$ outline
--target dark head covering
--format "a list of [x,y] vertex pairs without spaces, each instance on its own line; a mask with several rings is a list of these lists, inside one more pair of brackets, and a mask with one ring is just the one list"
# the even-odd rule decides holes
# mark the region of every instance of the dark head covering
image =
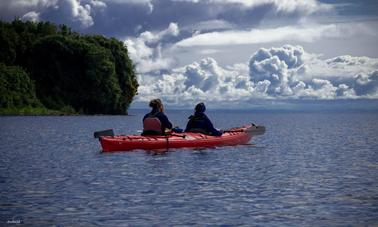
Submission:
[[198,103],[195,108],[195,111],[201,113],[205,112],[206,108],[204,104],[205,103],[200,102],[202,103]]

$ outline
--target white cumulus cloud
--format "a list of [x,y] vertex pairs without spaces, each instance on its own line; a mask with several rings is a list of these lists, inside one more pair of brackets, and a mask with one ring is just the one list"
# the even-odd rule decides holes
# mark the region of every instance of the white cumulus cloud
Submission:
[[0,12],[6,13],[9,11],[13,13],[14,17],[18,15],[21,19],[33,21],[48,20],[54,19],[58,23],[68,23],[71,25],[78,25],[79,27],[84,29],[93,26],[95,22],[93,17],[96,11],[103,11],[107,7],[106,3],[100,0],[14,0],[10,1],[0,1]]
[[30,11],[32,12],[29,12],[22,16],[21,19],[25,21],[31,21],[36,22],[40,20],[40,14],[34,11]]
[[82,5],[80,1],[76,0],[59,0],[56,6],[56,10],[60,12],[63,15],[69,18],[73,21],[76,22],[76,21],[80,23],[82,27],[89,27],[93,25],[94,23],[93,19],[91,15],[91,5],[89,4],[84,4]]
[[355,76],[355,78],[354,89],[357,95],[361,96],[365,96],[371,98],[378,98],[378,70],[365,74],[364,72]]
[[136,69],[138,73],[147,73],[149,72],[170,69],[175,62],[173,58],[167,57],[162,57],[162,49],[163,41],[165,41],[164,44],[166,44],[168,39],[172,37],[176,37],[179,33],[179,26],[175,23],[170,23],[167,29],[159,32],[150,32],[148,31],[141,33],[139,37],[135,38],[129,38],[125,40],[125,44],[127,47],[131,58],[136,65]]
[[[186,106],[198,101],[204,101],[222,106],[222,105],[238,107],[251,105],[256,100],[266,99],[271,100],[301,100],[305,99],[318,100],[353,99],[364,98],[373,99],[378,98],[378,70],[377,59],[365,57],[340,56],[324,60],[314,54],[308,53],[300,46],[285,45],[281,47],[262,48],[255,52],[249,60],[248,64],[242,63],[226,67],[221,67],[214,58],[205,58],[183,67],[174,69],[160,76],[144,74],[136,101],[145,101],[158,95],[171,104],[178,106]],[[319,77],[310,70],[329,65],[322,72],[326,74]],[[342,76],[341,71],[349,75],[356,65],[365,73],[357,73],[352,76]]]
[[280,48],[272,48],[268,49],[262,48],[255,53],[251,58],[249,62],[249,67],[251,80],[256,83],[266,80],[270,82],[267,93],[271,95],[282,95],[289,96],[293,95],[293,90],[292,92],[291,86],[295,86],[298,82],[292,77],[296,72],[304,63],[303,54],[304,56],[304,51],[302,47],[298,46],[286,45]]

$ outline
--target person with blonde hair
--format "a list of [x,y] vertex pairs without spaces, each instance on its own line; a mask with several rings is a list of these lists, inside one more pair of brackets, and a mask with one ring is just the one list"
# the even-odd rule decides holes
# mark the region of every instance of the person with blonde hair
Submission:
[[154,99],[150,101],[149,105],[152,109],[150,113],[146,114],[143,119],[143,131],[142,135],[163,135],[167,129],[172,129],[172,124],[168,119],[168,118],[164,113],[164,106],[161,100],[159,99]]

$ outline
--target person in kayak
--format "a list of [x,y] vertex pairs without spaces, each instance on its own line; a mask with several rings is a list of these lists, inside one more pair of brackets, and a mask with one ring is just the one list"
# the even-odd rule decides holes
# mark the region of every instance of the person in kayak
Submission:
[[221,136],[222,134],[223,133],[214,128],[213,124],[212,123],[205,113],[206,108],[203,102],[199,103],[195,106],[195,113],[188,118],[189,120],[186,127],[185,132],[196,132],[214,136]]
[[162,135],[165,133],[166,129],[172,129],[172,124],[168,119],[168,118],[164,113],[164,107],[161,100],[159,99],[154,99],[150,101],[149,105],[152,109],[150,113],[146,114],[143,119],[143,131],[142,135]]

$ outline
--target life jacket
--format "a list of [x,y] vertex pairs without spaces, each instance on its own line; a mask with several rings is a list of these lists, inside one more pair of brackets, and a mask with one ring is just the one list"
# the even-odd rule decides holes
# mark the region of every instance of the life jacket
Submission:
[[155,116],[160,112],[158,112],[154,114],[149,114],[143,121],[143,131],[142,135],[159,135],[163,134],[162,130],[162,126],[161,122],[158,117]]

